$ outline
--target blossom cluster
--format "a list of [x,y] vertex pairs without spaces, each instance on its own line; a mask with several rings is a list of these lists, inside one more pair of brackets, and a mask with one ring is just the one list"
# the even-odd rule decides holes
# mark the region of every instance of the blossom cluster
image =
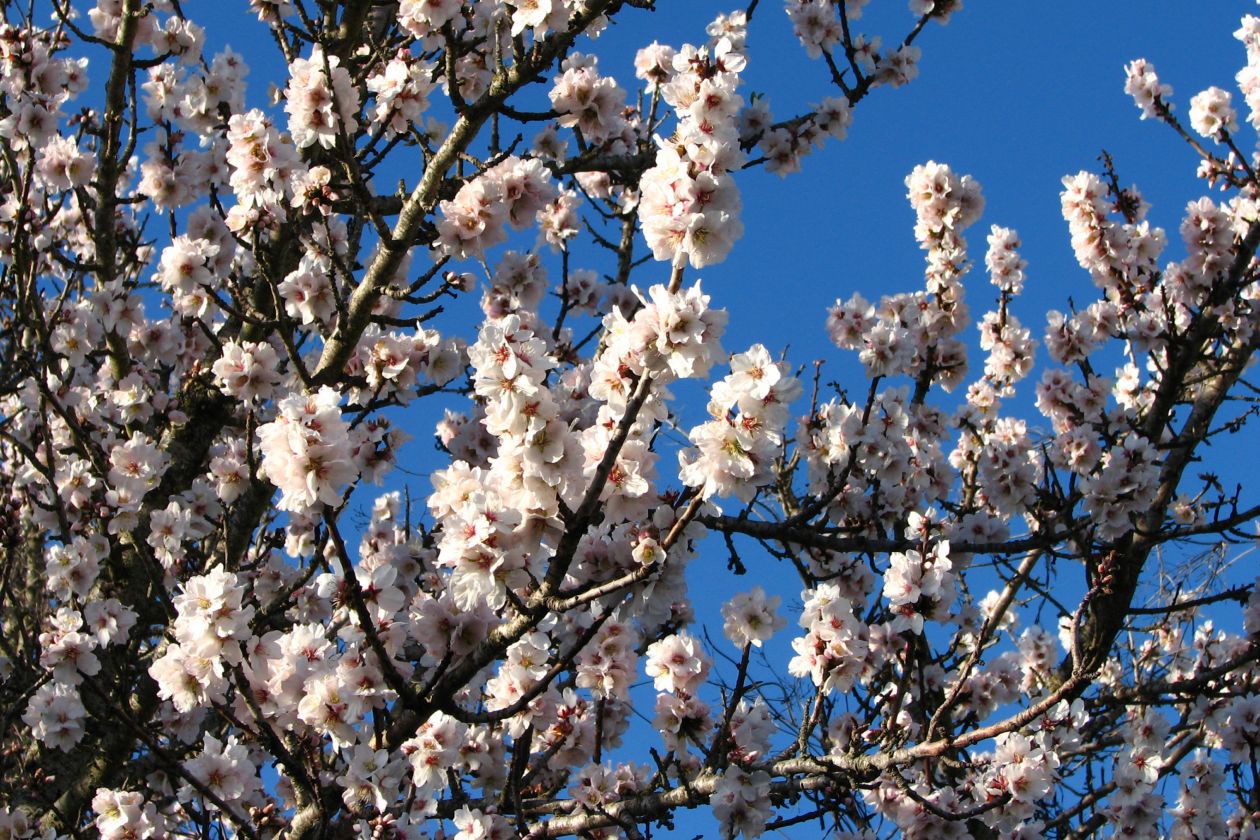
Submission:
[[731,373],[714,387],[709,405],[713,419],[693,429],[688,436],[696,449],[680,453],[680,477],[684,484],[699,488],[703,497],[732,495],[745,502],[774,478],[773,465],[783,443],[783,434],[788,418],[788,405],[801,395],[802,388],[797,379],[791,376],[786,362],[775,362],[763,345],[754,345],[748,352],[731,356]]
[[741,50],[745,35],[744,27],[738,19],[720,31],[707,46],[685,45],[679,52],[650,46],[651,57],[641,54],[636,63],[642,76],[649,76],[657,94],[674,110],[678,120],[673,136],[659,142],[654,166],[643,172],[638,209],[646,239],[656,259],[699,268],[723,261],[743,231],[740,215],[741,201],[731,172],[744,162],[739,148],[737,119],[743,100],[736,91],[747,62]]

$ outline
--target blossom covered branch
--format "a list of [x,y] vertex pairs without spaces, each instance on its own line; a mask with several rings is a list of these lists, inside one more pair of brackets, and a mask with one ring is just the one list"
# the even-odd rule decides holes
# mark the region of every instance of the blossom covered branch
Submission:
[[[788,178],[825,142],[844,139],[867,97],[914,81],[926,34],[960,10],[961,0],[915,0],[892,47],[860,27],[867,0],[785,0],[786,22],[817,67],[818,93],[776,119],[765,97],[743,93],[758,64],[756,4],[718,17],[689,43],[643,45],[629,82],[594,53],[600,31],[653,9],[652,0],[251,0],[249,8],[284,64],[270,102],[247,83],[247,56],[224,49],[175,1],[99,0],[86,11],[58,2],[0,9],[0,837],[636,837],[704,808],[726,839],[801,825],[849,839],[886,835],[1256,837],[1260,596],[1252,580],[1225,579],[1233,548],[1253,537],[1257,500],[1191,468],[1217,436],[1246,428],[1258,388],[1246,379],[1258,345],[1258,164],[1241,135],[1260,126],[1260,18],[1243,18],[1242,114],[1219,86],[1190,98],[1187,124],[1149,61],[1129,64],[1126,87],[1140,109],[1186,141],[1207,184],[1225,193],[1187,206],[1176,260],[1136,188],[1121,188],[1113,164],[1064,178],[1061,200],[1072,248],[1097,295],[1035,327],[1020,321],[1030,271],[1016,230],[990,223],[983,262],[992,290],[972,282],[968,232],[985,214],[980,181],[935,161],[915,167],[905,182],[925,263],[922,288],[870,300],[849,290],[818,321],[839,352],[854,354],[864,380],[809,394],[794,363],[757,343],[725,352],[727,290],[698,275],[741,247],[744,173],[755,166]],[[689,590],[718,542],[735,572],[791,567],[796,579],[767,574],[708,616]],[[404,461],[429,472],[429,486],[371,494]],[[439,452],[427,460],[408,438],[434,430]]]

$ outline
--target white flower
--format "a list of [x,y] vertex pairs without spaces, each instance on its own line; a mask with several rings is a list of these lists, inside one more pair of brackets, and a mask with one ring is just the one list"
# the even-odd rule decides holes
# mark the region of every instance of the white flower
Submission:
[[750,644],[759,647],[786,625],[786,619],[774,613],[781,600],[780,596],[767,597],[761,586],[756,586],[750,592],[737,594],[723,606],[721,611],[724,618],[724,633],[732,643],[741,648]]
[[1237,131],[1236,113],[1231,103],[1231,95],[1228,91],[1213,86],[1192,97],[1189,114],[1192,128],[1203,137],[1214,138],[1222,131],[1233,132]]
[[710,802],[714,816],[722,826],[722,836],[727,840],[740,836],[754,839],[762,834],[772,812],[770,797],[771,778],[765,771],[759,770],[749,773],[736,766],[731,766],[726,769],[710,797]]
[[213,365],[212,370],[224,392],[244,402],[254,402],[268,399],[281,380],[278,357],[274,348],[264,343],[230,341],[224,344],[222,355]]
[[110,470],[108,478],[112,487],[118,490],[126,491],[135,498],[135,503],[158,484],[170,459],[145,435],[137,430],[127,442],[115,446],[110,453]]
[[[195,758],[184,762],[184,767],[191,776],[228,804],[244,798],[261,788],[261,783],[256,774],[257,770],[249,758],[248,748],[231,740],[225,743],[210,735],[205,735],[203,752]],[[205,807],[214,807],[211,803],[205,802]],[[188,786],[189,796],[193,789]]]
[[707,677],[712,662],[694,638],[684,632],[665,637],[648,647],[645,669],[648,676],[653,677],[655,688],[659,691],[677,693],[694,694]]
[[83,738],[86,711],[75,688],[62,682],[50,681],[40,686],[32,696],[22,717],[23,722],[30,728],[31,734],[35,739],[53,748],[68,751]]
[[339,132],[352,137],[358,126],[355,115],[359,108],[359,95],[348,70],[340,65],[340,58],[334,55],[326,55],[320,46],[316,44],[309,59],[296,58],[289,65],[291,79],[285,93],[285,109],[289,116],[289,128],[297,147],[304,148],[316,143],[330,150],[336,143]]
[[291,396],[280,401],[276,420],[260,427],[258,433],[263,456],[263,466],[269,478],[282,492],[279,508],[300,513],[319,503],[339,505],[344,486],[356,477],[357,471],[352,460],[348,428],[339,411],[340,396],[334,389],[324,386],[316,394]]

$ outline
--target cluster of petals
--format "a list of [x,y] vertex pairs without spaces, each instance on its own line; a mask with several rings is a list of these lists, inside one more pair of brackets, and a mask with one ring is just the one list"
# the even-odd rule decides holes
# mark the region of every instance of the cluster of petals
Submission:
[[802,388],[797,378],[790,376],[787,362],[775,362],[764,346],[757,344],[744,353],[732,356],[730,374],[714,386],[709,407],[713,419],[693,429],[688,435],[695,448],[680,454],[680,477],[685,484],[700,488],[702,496],[733,495],[746,502],[763,486],[773,479],[772,467],[783,442],[783,431],[788,418],[787,405],[800,395]]
[[852,688],[862,670],[863,663],[868,651],[868,628],[855,615],[853,602],[843,595],[838,585],[827,583],[802,593],[804,609],[798,623],[807,633],[794,639],[792,645],[795,654],[788,664],[788,670],[793,676],[806,677],[826,693],[845,692]]
[[341,398],[336,390],[325,386],[312,394],[295,394],[279,400],[275,419],[258,429],[259,444],[263,457],[262,466],[268,477],[281,492],[280,509],[302,512],[318,504],[339,505],[345,485],[356,477],[357,471],[352,457],[348,425],[342,418],[339,406]]
[[[660,141],[655,163],[642,177],[639,211],[644,233],[656,259],[700,267],[723,261],[743,231],[739,217],[741,201],[730,172],[741,164],[737,119],[742,99],[736,92],[746,61],[727,32],[705,47],[686,46],[673,55],[670,68],[656,71],[651,83],[658,85],[664,101],[674,108],[678,121],[673,137]],[[638,63],[659,66],[665,57],[657,49],[651,59],[643,58]]]
[[323,148],[331,148],[336,144],[339,134],[350,136],[357,128],[356,114],[359,109],[359,93],[347,69],[341,66],[340,57],[326,54],[320,46],[316,44],[309,59],[295,58],[290,65],[290,81],[285,93],[285,109],[289,119],[289,131],[299,149],[318,143]]
[[539,159],[510,156],[462,186],[453,198],[440,203],[441,217],[438,222],[438,248],[443,252],[461,259],[485,254],[486,250],[506,240],[508,229],[519,230],[533,223],[538,214],[546,211],[556,196],[556,190],[546,166]]

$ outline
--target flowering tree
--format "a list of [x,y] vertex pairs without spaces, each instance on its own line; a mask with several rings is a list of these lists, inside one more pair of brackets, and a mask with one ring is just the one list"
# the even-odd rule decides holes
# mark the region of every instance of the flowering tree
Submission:
[[[1223,199],[1191,202],[1181,223],[1181,258],[1163,257],[1167,238],[1109,166],[1063,179],[1062,205],[1077,258],[1099,290],[1094,301],[1026,328],[1009,309],[1025,281],[1017,233],[992,225],[984,259],[997,302],[976,320],[982,358],[968,369],[965,230],[983,214],[980,184],[934,162],[905,179],[927,268],[920,290],[836,301],[824,325],[838,349],[856,353],[868,379],[834,389],[758,344],[728,356],[719,343],[728,317],[693,272],[725,259],[741,236],[739,173],[758,165],[788,176],[815,147],[842,137],[866,96],[915,78],[919,35],[960,8],[958,0],[918,0],[892,48],[856,29],[866,0],[787,0],[787,13],[807,54],[820,60],[819,92],[786,118],[738,92],[759,5],[715,19],[700,43],[644,46],[633,83],[617,81],[586,51],[602,28],[651,8],[654,0],[250,0],[288,69],[271,102],[246,100],[246,61],[232,51],[203,56],[204,33],[175,0],[103,0],[84,14],[58,1],[0,5],[0,373],[0,837],[647,837],[683,809],[710,808],[725,838],[802,824],[837,837],[1084,837],[1106,830],[1132,837],[1258,837],[1260,594],[1210,576],[1168,582],[1150,560],[1247,540],[1257,501],[1191,469],[1205,444],[1246,424],[1257,392],[1245,373],[1260,340],[1259,181],[1229,92],[1215,87],[1191,98],[1185,124],[1150,63],[1129,65],[1127,88],[1143,112],[1183,136]],[[799,575],[797,620],[764,578],[708,617],[692,610],[685,568],[703,553],[752,578],[768,554]],[[443,459],[423,497],[386,492],[356,524],[368,485],[409,457],[399,425],[426,435],[435,423]],[[1247,16],[1238,32],[1248,60],[1237,78],[1252,128],[1260,128],[1260,19]],[[479,289],[483,322],[465,335],[443,306]],[[669,390],[707,389],[709,420],[691,425]],[[1003,407],[1033,394],[1047,433]],[[674,459],[661,430],[682,427],[688,441]],[[660,732],[628,738],[636,710]],[[788,662],[756,655],[790,638]]]

